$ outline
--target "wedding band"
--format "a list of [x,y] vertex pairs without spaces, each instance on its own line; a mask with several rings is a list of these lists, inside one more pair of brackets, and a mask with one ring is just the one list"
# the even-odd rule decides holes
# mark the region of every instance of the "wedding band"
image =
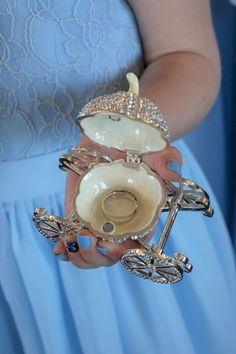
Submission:
[[132,219],[134,216],[139,206],[136,197],[131,193],[127,191],[113,191],[104,198],[102,204],[102,209],[105,216],[110,220],[120,223],[126,222]]

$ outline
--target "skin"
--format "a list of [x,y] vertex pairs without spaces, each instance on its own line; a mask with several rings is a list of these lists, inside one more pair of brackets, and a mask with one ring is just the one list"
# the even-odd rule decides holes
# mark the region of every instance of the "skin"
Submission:
[[[209,1],[205,0],[177,0],[173,1],[161,0],[145,0],[145,12],[143,6],[143,0],[129,0],[128,2],[136,17],[143,44],[144,51],[145,69],[141,77],[140,86],[140,95],[148,98],[157,105],[167,121],[173,140],[182,136],[196,126],[205,116],[211,107],[217,95],[220,83],[220,60],[211,21]],[[137,242],[130,240],[118,245],[101,240],[86,230],[81,230],[81,235],[90,235],[92,246],[88,249],[81,248],[74,254],[67,251],[63,242],[58,242],[54,249],[55,254],[65,253],[67,259],[80,268],[93,268],[112,265],[118,261],[123,253],[129,248],[141,247]],[[178,181],[180,176],[166,167],[168,161],[174,161],[181,165],[182,157],[176,149],[169,145],[160,153],[146,154],[142,160],[161,176],[172,181]],[[72,208],[72,200],[79,177],[72,173],[68,173],[66,186],[65,211],[67,216]],[[92,142],[85,138],[80,141],[80,146],[95,146]],[[108,249],[108,253],[104,255],[97,251],[96,246]],[[108,151],[115,158],[123,157],[116,152]],[[74,237],[70,235],[69,241],[75,241]],[[147,238],[151,238],[150,234]]]

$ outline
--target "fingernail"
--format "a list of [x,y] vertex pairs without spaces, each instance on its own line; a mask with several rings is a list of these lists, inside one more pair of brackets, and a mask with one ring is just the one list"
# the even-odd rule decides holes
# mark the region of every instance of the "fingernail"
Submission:
[[174,171],[175,172],[176,172],[180,177],[182,173],[181,172],[181,166],[175,161],[169,161],[167,164],[167,168]]
[[67,261],[68,259],[67,260],[67,255],[63,253],[59,254],[55,254],[58,259],[62,261]]
[[67,250],[71,253],[75,253],[79,250],[79,246],[77,242],[68,242],[70,241],[66,242],[66,246]]
[[90,237],[89,237],[86,235],[79,235],[75,238],[77,238],[77,242],[78,242],[80,247],[85,249],[89,249],[90,248],[92,243]]
[[99,247],[100,246],[96,246],[96,248],[101,254],[106,255],[108,253],[108,249]]

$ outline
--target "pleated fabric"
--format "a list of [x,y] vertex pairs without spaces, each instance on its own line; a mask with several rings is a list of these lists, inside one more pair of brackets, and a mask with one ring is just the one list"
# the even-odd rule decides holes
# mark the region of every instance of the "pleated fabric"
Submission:
[[[32,221],[32,212],[35,207],[46,207],[49,213],[63,216],[63,192],[65,175],[56,168],[58,154],[51,154],[43,159],[37,158],[28,159],[28,163],[35,166],[32,172],[35,182],[30,184],[24,177],[27,160],[20,161],[14,178],[1,180],[4,192],[10,187],[10,183],[18,183],[18,200],[1,200],[0,215],[0,253],[1,265],[0,280],[2,291],[0,298],[2,312],[0,333],[9,333],[8,339],[2,336],[0,353],[49,354],[111,354],[142,354],[146,352],[150,354],[186,353],[191,354],[220,354],[225,353],[234,354],[236,345],[235,331],[236,321],[235,290],[236,286],[235,267],[231,243],[219,207],[206,179],[192,155],[182,142],[176,142],[184,157],[184,166],[183,175],[201,185],[210,193],[212,204],[215,209],[215,217],[208,219],[198,212],[180,212],[175,223],[164,253],[171,255],[177,251],[186,254],[194,266],[192,273],[186,274],[182,282],[172,285],[160,285],[134,276],[119,264],[109,268],[104,267],[94,270],[81,270],[68,263],[60,261],[52,254],[52,245],[36,231]],[[40,189],[41,182],[46,180],[50,186],[50,193],[47,187]],[[10,163],[5,163],[5,176],[11,168]],[[31,194],[31,198],[23,199],[24,192]],[[158,238],[156,234],[152,242],[157,242]],[[163,225],[163,218],[159,226]]]

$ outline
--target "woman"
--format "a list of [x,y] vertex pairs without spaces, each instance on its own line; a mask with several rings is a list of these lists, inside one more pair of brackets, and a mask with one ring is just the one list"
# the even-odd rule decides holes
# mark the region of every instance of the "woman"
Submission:
[[[111,353],[183,353],[232,353],[235,343],[233,329],[235,325],[235,278],[234,261],[228,235],[214,196],[210,193],[217,216],[212,220],[206,220],[199,214],[182,215],[175,224],[172,238],[168,245],[168,252],[182,251],[190,257],[196,269],[182,282],[172,286],[161,286],[132,276],[118,264],[108,267],[87,270],[75,268],[68,262],[60,262],[50,251],[48,242],[39,236],[31,222],[32,209],[41,205],[53,214],[63,215],[63,175],[57,171],[56,162],[65,149],[75,144],[78,138],[78,131],[74,124],[74,119],[84,104],[93,97],[126,88],[124,80],[126,71],[141,72],[141,94],[157,103],[168,122],[173,139],[180,137],[195,126],[206,114],[217,94],[220,78],[218,53],[212,28],[208,1],[180,0],[173,2],[147,0],[144,8],[142,0],[125,2],[121,0],[77,1],[72,0],[61,3],[43,0],[26,3],[3,2],[1,6],[2,45],[1,88],[1,187],[1,283],[5,317],[1,334],[8,332],[11,340],[2,339],[4,352],[11,353]],[[79,235],[80,251],[70,253],[61,243],[53,251],[60,256],[64,253],[78,268],[94,268],[116,262],[123,249],[96,239],[91,235]],[[198,165],[181,141],[175,144],[184,156],[183,175],[198,183],[210,192],[210,188]],[[69,178],[66,207],[70,210],[70,200],[74,182]],[[174,177],[179,169],[175,165]]]

